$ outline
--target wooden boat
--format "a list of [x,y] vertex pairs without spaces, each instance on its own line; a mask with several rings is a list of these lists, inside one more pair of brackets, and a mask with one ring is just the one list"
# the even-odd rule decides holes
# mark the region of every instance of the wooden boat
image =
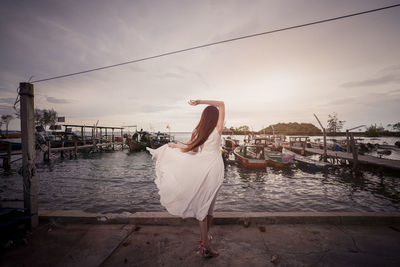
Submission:
[[330,163],[321,161],[317,161],[306,157],[286,149],[283,149],[284,153],[293,155],[294,159],[294,161],[298,167],[312,171],[318,171],[327,170],[331,165]]
[[265,168],[267,165],[265,158],[264,150],[264,146],[246,145],[244,146],[240,146],[234,149],[234,154],[237,161],[243,166],[247,168]]
[[131,152],[139,151],[143,151],[146,150],[146,147],[150,147],[151,142],[150,135],[148,132],[144,131],[139,131],[141,132],[135,132],[131,137],[127,134],[124,135],[124,136],[126,140],[126,144],[127,144]]
[[287,167],[293,162],[293,156],[289,154],[284,154],[280,152],[274,151],[267,151],[266,153],[267,165],[274,167],[280,168]]

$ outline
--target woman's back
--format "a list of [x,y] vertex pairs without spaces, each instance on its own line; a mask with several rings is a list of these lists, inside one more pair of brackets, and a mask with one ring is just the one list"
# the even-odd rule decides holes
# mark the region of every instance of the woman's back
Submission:
[[218,152],[220,153],[221,142],[221,138],[216,128],[214,128],[214,129],[211,133],[206,141],[201,147],[201,152]]

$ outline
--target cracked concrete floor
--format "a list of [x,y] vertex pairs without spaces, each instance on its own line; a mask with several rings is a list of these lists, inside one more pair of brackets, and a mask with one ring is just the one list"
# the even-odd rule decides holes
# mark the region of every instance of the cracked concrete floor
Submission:
[[[400,260],[400,233],[397,229],[386,226],[345,226],[323,225],[279,225],[251,226],[247,228],[239,225],[219,225],[211,227],[214,238],[213,245],[220,252],[220,256],[206,260],[196,253],[196,240],[199,235],[197,227],[161,226],[144,226],[131,234],[101,266],[399,266]],[[271,259],[275,255],[279,259],[272,264]]]
[[[27,243],[0,253],[0,266],[7,266],[191,266],[354,266],[400,266],[400,226],[342,225],[338,226],[320,224],[316,225],[302,224],[287,225],[283,224],[267,225],[245,227],[241,225],[214,225],[211,230],[214,236],[213,247],[221,252],[219,257],[205,259],[196,253],[199,231],[197,225],[171,226],[141,225],[142,226],[109,224],[102,225],[80,224],[54,225],[47,224],[39,226]],[[270,262],[273,256],[277,257],[276,262]]]

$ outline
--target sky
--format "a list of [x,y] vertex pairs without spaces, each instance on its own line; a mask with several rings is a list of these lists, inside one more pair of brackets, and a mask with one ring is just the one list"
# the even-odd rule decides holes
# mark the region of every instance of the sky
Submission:
[[[135,125],[146,130],[165,131],[168,124],[172,131],[191,131],[197,124],[204,106],[191,107],[186,103],[190,99],[214,99],[226,102],[226,127],[247,125],[254,131],[278,122],[307,122],[318,126],[314,112],[325,125],[329,114],[336,112],[340,120],[345,120],[344,129],[362,125],[380,124],[384,125],[400,122],[400,7],[318,25],[237,41],[100,71],[34,84],[35,96],[35,108],[56,110],[60,116],[66,116],[66,123],[91,125],[114,126]],[[161,1],[147,0],[45,1],[1,0],[0,8],[0,114],[11,114],[19,83],[51,77],[151,56],[203,44],[295,25],[400,3],[400,0],[287,0]],[[15,119],[10,123],[10,129],[19,129],[19,120]]]

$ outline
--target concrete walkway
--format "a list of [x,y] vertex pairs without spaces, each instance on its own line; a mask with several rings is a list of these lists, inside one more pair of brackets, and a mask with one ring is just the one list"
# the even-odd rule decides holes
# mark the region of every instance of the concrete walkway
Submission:
[[52,220],[52,222],[42,223],[34,232],[27,245],[21,245],[0,253],[0,266],[192,266],[341,266],[400,266],[400,226],[397,222],[388,224],[378,220],[373,223],[355,224],[354,220],[349,224],[324,223],[314,224],[296,223],[268,224],[249,221],[239,224],[231,224],[213,225],[212,232],[214,237],[213,246],[222,255],[206,260],[196,253],[197,241],[200,232],[195,222],[180,225],[130,224],[96,224],[66,223],[60,220]]

